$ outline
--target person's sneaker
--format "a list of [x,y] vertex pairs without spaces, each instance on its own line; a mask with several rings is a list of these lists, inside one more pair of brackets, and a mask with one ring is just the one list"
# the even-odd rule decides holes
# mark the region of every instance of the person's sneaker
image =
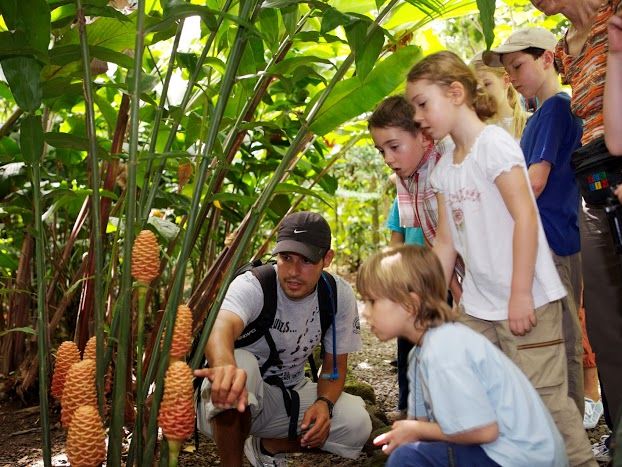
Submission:
[[585,405],[584,414],[583,425],[585,429],[592,429],[596,427],[604,411],[603,405],[601,400],[596,401],[596,402],[589,398],[585,397]]
[[594,457],[597,462],[609,462],[611,459],[611,453],[609,448],[607,445],[608,438],[611,436],[610,434],[601,436],[600,441],[592,445],[592,450]]
[[244,453],[247,458],[253,467],[287,467],[287,461],[284,455],[269,456],[269,455],[261,453],[260,438],[253,436],[249,436],[246,440],[244,446]]

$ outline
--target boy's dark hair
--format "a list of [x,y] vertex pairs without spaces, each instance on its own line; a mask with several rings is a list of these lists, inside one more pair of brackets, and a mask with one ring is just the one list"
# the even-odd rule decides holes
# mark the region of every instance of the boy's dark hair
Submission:
[[[525,53],[530,55],[536,60],[541,57],[544,53],[545,49],[534,47],[529,47],[527,48],[522,50],[521,52]],[[557,60],[554,60],[554,68],[557,74],[561,73],[560,72]]]
[[385,128],[394,127],[402,129],[410,133],[415,136],[419,133],[420,129],[414,120],[414,111],[412,107],[402,95],[395,95],[387,98],[381,102],[368,119],[368,129],[377,128]]

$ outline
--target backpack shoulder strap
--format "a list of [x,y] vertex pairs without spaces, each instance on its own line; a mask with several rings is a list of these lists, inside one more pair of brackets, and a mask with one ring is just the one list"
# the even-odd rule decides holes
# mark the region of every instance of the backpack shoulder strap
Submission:
[[236,348],[248,346],[263,337],[273,324],[276,313],[277,303],[277,297],[276,272],[272,264],[269,263],[264,265],[258,266],[250,269],[251,273],[257,278],[261,286],[264,298],[262,309],[258,317],[247,325],[238,339],[235,343]]
[[337,314],[337,286],[335,277],[331,274],[325,271],[324,271],[318,283],[318,303],[320,315],[321,331],[321,341],[323,344],[324,337],[326,332],[333,322],[333,312]]

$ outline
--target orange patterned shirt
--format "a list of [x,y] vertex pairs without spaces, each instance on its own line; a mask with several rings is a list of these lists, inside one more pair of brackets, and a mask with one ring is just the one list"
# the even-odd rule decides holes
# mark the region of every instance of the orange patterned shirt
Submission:
[[610,0],[601,6],[594,20],[594,24],[579,56],[572,56],[568,54],[565,35],[558,43],[555,51],[556,59],[564,84],[569,84],[572,88],[572,97],[571,106],[573,113],[584,120],[584,125],[582,141],[584,145],[603,135],[604,131],[603,122],[603,98],[608,48],[607,24],[612,15],[622,6],[621,0]]

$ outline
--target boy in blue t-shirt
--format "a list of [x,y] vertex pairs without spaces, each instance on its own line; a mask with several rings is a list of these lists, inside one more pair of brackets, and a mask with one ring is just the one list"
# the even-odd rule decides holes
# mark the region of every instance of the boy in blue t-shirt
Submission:
[[581,286],[580,242],[578,220],[580,196],[571,165],[571,155],[580,145],[582,133],[582,120],[571,113],[569,96],[561,90],[553,52],[558,41],[551,32],[542,28],[527,28],[516,31],[500,46],[484,54],[483,59],[487,66],[504,67],[513,86],[527,99],[536,99],[539,105],[528,121],[520,142],[528,167],[529,178],[535,197],[544,229],[559,275],[567,290],[567,295],[563,301],[563,322],[568,362],[569,395],[576,403],[582,414],[584,409],[581,327],[578,318],[578,309]]

